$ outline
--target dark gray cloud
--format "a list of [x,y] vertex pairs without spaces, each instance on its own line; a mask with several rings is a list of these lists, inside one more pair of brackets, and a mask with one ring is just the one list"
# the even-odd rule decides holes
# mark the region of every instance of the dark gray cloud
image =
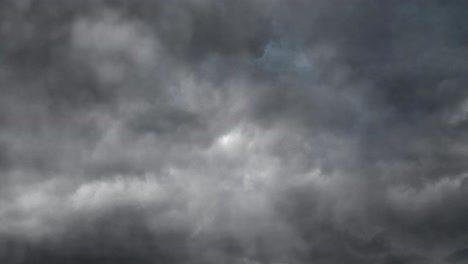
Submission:
[[0,191],[0,262],[10,264],[43,263],[208,263],[256,264],[347,263],[462,263],[467,260],[466,245],[468,236],[467,169],[468,148],[465,133],[467,121],[468,20],[463,16],[468,5],[463,1],[412,0],[408,1],[335,0],[291,1],[244,0],[238,1],[191,0],[81,1],[0,0]]

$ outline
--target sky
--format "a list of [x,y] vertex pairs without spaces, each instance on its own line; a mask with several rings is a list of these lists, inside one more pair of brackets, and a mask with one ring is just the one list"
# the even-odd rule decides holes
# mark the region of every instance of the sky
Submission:
[[458,0],[170,0],[0,0],[0,263],[11,264],[345,264],[445,264],[468,263],[468,33],[468,1]]

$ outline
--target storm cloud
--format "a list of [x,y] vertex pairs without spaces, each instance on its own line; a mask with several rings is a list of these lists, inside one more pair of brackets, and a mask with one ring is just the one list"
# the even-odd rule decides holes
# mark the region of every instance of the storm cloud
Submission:
[[77,263],[303,264],[368,263],[464,263],[468,261],[468,137],[468,74],[468,5],[465,1],[411,0],[293,0],[132,0],[1,0],[0,13],[0,262],[8,264]]

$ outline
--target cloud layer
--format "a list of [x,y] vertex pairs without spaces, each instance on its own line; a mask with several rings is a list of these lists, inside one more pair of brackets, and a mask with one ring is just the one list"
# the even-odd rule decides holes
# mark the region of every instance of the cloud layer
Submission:
[[463,263],[467,261],[468,211],[468,147],[465,133],[468,122],[468,78],[468,22],[463,14],[468,5],[463,1],[412,0],[408,1],[334,0],[293,1],[241,0],[174,0],[98,1],[56,0],[0,1],[0,194],[0,262],[9,264],[44,263],[221,263],[233,264],[372,263]]

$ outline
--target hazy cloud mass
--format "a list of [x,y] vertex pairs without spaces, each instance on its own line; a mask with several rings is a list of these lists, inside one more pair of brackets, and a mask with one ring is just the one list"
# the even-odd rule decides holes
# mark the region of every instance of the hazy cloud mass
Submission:
[[468,263],[468,1],[456,0],[49,0],[0,0],[0,264],[394,264],[437,264]]

